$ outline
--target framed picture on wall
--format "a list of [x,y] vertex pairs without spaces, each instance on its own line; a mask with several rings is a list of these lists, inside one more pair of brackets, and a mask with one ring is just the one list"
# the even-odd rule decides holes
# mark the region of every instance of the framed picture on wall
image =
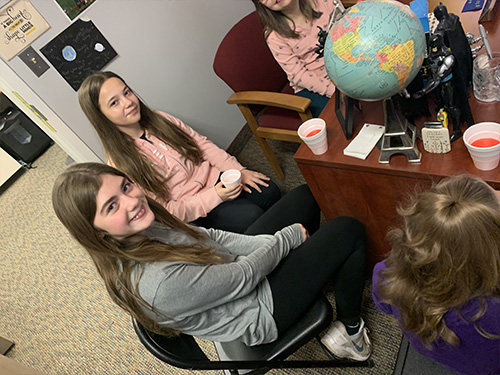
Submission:
[[55,0],[55,1],[61,9],[66,15],[70,20],[74,20],[75,18],[79,16],[90,6],[98,0]]
[[97,28],[92,21],[85,21],[78,19],[43,47],[41,49],[42,54],[47,58],[54,67],[76,92],[85,78],[89,75],[103,68],[117,56],[117,53],[104,36]]
[[33,6],[29,0],[12,0],[0,9],[0,23],[2,32],[0,40],[0,55],[7,60],[10,60],[31,44],[36,39],[51,27],[37,10]]

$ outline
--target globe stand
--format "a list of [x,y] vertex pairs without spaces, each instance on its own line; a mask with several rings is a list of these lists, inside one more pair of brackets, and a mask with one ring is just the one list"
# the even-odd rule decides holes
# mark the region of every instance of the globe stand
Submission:
[[417,163],[421,161],[421,155],[416,143],[416,127],[407,121],[403,114],[396,108],[392,99],[386,99],[383,101],[385,125],[385,130],[382,141],[381,154],[379,158],[379,163],[385,164],[389,163],[390,157],[395,154],[403,154],[407,156],[409,162]]
[[354,99],[348,96],[337,89],[335,92],[335,111],[337,118],[347,140],[351,139],[353,134],[353,117]]

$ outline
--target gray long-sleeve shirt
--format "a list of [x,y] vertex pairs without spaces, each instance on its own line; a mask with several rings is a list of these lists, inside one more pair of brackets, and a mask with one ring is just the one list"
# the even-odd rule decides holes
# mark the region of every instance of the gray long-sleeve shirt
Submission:
[[[212,229],[196,228],[208,237],[204,244],[213,248],[224,259],[225,263],[212,265],[200,265],[184,262],[152,262],[144,265],[144,272],[139,282],[139,293],[159,314],[150,313],[152,318],[162,325],[179,330],[187,334],[220,342],[239,340],[249,345],[256,345],[273,341],[277,338],[277,329],[273,317],[273,302],[270,287],[266,277],[289,252],[302,243],[302,232],[297,224],[285,228],[273,235],[248,236]],[[199,242],[184,232],[164,227],[155,222],[146,232],[149,237],[166,243],[177,244],[193,244]]]

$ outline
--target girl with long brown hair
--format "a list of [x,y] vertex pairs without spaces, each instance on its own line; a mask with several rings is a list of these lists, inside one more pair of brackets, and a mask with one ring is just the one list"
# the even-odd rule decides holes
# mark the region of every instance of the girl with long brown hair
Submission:
[[443,180],[429,190],[417,195],[408,207],[402,207],[397,210],[404,220],[403,226],[389,232],[388,236],[393,246],[386,260],[376,265],[373,276],[373,299],[380,310],[395,317],[413,348],[422,355],[429,357],[453,371],[463,374],[500,374],[500,195],[479,178],[470,176],[457,176]]
[[161,205],[148,197],[121,172],[106,164],[84,163],[73,165],[58,177],[54,185],[52,199],[56,215],[73,236],[90,254],[112,299],[148,329],[166,335],[174,335],[180,332],[220,342],[238,340],[250,345],[272,342],[294,324],[314,303],[328,281],[334,280],[337,320],[323,338],[326,346],[336,355],[357,360],[367,359],[372,352],[366,325],[360,316],[364,285],[365,233],[362,224],[354,218],[340,217],[325,224],[309,237],[308,223],[311,211],[319,217],[319,209],[307,186],[295,188],[257,220],[259,235],[251,236],[187,225],[168,213]]
[[324,64],[324,59],[315,52],[318,41],[318,33],[321,29],[327,31],[330,19],[335,7],[332,0],[252,0],[264,28],[264,37],[275,59],[286,73],[291,86],[296,95],[302,96],[311,99],[310,109],[314,117],[318,117],[324,107],[336,89],[328,76]]
[[[84,80],[78,92],[78,96],[81,108],[95,129],[103,145],[108,158],[108,163],[123,171],[171,213],[186,222],[195,222],[199,225],[238,232],[243,232],[260,216],[281,197],[276,185],[263,174],[245,169],[236,159],[196,132],[180,120],[166,113],[150,109],[117,74],[110,72],[96,72]],[[219,179],[221,173],[230,169],[241,170],[241,183],[227,188]]]

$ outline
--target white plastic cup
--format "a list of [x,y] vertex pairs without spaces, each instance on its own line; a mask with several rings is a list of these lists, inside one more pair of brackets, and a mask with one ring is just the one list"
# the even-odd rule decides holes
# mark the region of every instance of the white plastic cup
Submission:
[[221,175],[221,181],[225,187],[228,187],[242,183],[241,182],[241,172],[235,169],[231,169],[226,171]]
[[[321,155],[325,153],[328,149],[327,135],[326,128],[326,124],[324,120],[319,118],[315,118],[305,121],[298,129],[298,135],[302,140],[311,150],[315,155]],[[313,135],[308,135],[312,133],[317,133]]]
[[471,126],[464,132],[463,139],[466,146],[470,154],[476,168],[483,171],[486,171],[494,169],[499,165],[500,159],[500,144],[489,147],[476,147],[471,144],[480,139],[489,138],[495,139],[500,141],[500,124],[493,122],[483,122]]

